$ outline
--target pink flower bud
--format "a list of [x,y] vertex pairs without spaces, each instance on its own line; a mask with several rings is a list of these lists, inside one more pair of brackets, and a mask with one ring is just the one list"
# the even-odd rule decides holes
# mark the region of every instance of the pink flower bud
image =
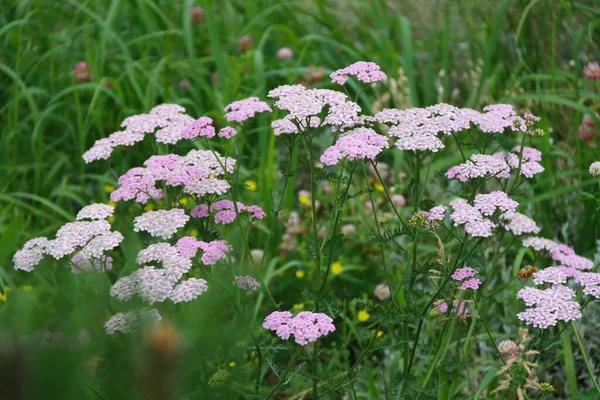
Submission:
[[294,55],[292,50],[289,48],[285,47],[279,49],[277,55],[278,59],[283,61],[284,60],[288,60],[292,59]]

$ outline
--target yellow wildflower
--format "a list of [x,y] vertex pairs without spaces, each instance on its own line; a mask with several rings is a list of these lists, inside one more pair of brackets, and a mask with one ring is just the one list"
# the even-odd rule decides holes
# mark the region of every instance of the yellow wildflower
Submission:
[[304,205],[309,205],[310,201],[310,197],[307,195],[300,195],[299,198],[300,203]]
[[116,219],[114,216],[110,216],[107,218],[108,222],[112,224]]
[[198,236],[199,232],[195,229],[192,229],[190,233],[190,235],[195,237]]
[[188,204],[189,200],[187,197],[185,197],[181,199],[180,198],[179,202],[181,205],[186,206]]
[[257,184],[255,181],[251,180],[246,180],[245,183],[246,189],[253,192],[257,190]]
[[105,188],[106,193],[112,193],[115,189],[115,187],[111,185],[105,185],[104,190]]
[[236,362],[235,361],[231,361],[229,364],[229,368],[230,367],[232,368],[236,366]]
[[301,270],[297,270],[299,271],[296,271],[295,276],[296,274],[296,278],[300,279],[304,278],[305,274],[305,272]]
[[304,309],[304,304],[302,303],[298,303],[300,304],[295,304],[293,305],[293,309],[296,311],[300,311]]
[[358,314],[358,320],[361,322],[365,322],[370,318],[370,314],[366,311],[368,310],[360,310]]
[[0,301],[6,302],[7,298],[6,294],[0,293]]
[[380,183],[376,183],[374,186],[377,191],[382,192],[384,191],[384,187]]
[[150,203],[149,203],[144,207],[144,211],[150,211],[154,209],[154,206]]
[[339,262],[335,262],[331,264],[331,272],[334,274],[339,274],[343,271],[343,267],[341,263]]
[[377,333],[377,336],[378,338],[383,336],[384,332],[383,334],[383,331],[379,330]]

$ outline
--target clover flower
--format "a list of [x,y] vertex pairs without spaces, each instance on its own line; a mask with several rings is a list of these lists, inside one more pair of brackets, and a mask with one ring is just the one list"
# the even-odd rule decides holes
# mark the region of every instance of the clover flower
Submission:
[[293,335],[296,342],[301,345],[306,345],[310,342],[316,342],[318,338],[326,335],[331,332],[335,331],[335,327],[333,324],[333,319],[323,313],[301,312],[292,318],[291,312],[282,312],[276,311],[267,316],[263,324],[263,328],[274,331],[280,338],[286,340]]
[[124,313],[120,312],[114,315],[106,322],[104,326],[107,334],[112,335],[119,331],[123,333],[131,333],[136,331],[144,324],[156,325],[162,318],[159,313],[158,310],[154,309],[143,308],[143,309],[131,311]]
[[171,299],[173,303],[189,302],[197,298],[202,294],[208,290],[207,282],[203,279],[189,278],[182,282],[177,286],[173,290],[170,295],[170,299]]
[[272,110],[268,104],[262,101],[257,97],[251,97],[246,99],[233,102],[225,107],[224,111],[227,112],[224,116],[227,121],[242,123],[254,117],[256,114],[264,112],[271,112]]
[[589,167],[589,172],[592,176],[599,177],[600,175],[600,161],[595,161],[597,162],[593,162]]
[[513,211],[507,211],[500,215],[500,225],[506,230],[518,236],[525,234],[535,234],[539,233],[540,229],[534,220],[523,214]]
[[507,357],[515,357],[518,353],[518,345],[512,340],[502,340],[498,345],[498,350],[502,356]]
[[292,59],[294,55],[292,50],[290,48],[284,47],[282,48],[280,48],[277,53],[277,58],[282,61],[288,60]]
[[94,220],[107,218],[113,215],[114,207],[106,204],[97,203],[86,206],[79,211],[76,217],[77,220],[89,219]]
[[335,165],[341,158],[345,157],[352,161],[368,159],[373,160],[383,149],[389,147],[388,142],[386,137],[377,134],[372,129],[363,127],[355,129],[340,137],[333,146],[326,149],[320,159],[325,165]]
[[592,80],[600,80],[600,65],[596,62],[589,62],[584,68],[584,74],[587,79]]
[[369,84],[372,83],[387,80],[387,76],[384,72],[380,70],[380,66],[373,62],[358,61],[342,69],[337,70],[330,75],[332,82],[342,85],[346,83],[350,76],[355,76],[358,81]]
[[375,288],[374,294],[380,301],[384,301],[390,297],[390,290],[387,284],[385,283],[379,283]]
[[256,290],[260,287],[260,284],[253,278],[249,276],[236,276],[235,275],[233,284],[237,286],[242,289],[255,291]]
[[155,133],[156,141],[169,144],[174,144],[183,139],[183,134],[186,127],[194,121],[193,118],[184,114],[185,109],[179,105],[171,104],[162,104],[152,109],[149,114],[140,114],[129,117],[124,120],[121,125],[125,130],[113,133],[109,137],[97,140],[91,148],[83,154],[83,158],[86,163],[101,159],[108,159],[116,146],[131,146],[143,140],[146,134],[150,134]]
[[73,69],[72,74],[77,82],[85,82],[90,80],[91,78],[90,67],[86,62],[82,61],[81,61],[77,63],[76,63]]
[[558,321],[562,321],[567,322],[576,320],[582,317],[579,303],[571,300],[576,294],[571,288],[557,284],[548,289],[542,290],[536,288],[530,287],[523,288],[517,293],[517,297],[523,300],[528,308],[524,311],[517,314],[518,318],[531,326],[543,329],[556,325]]
[[151,236],[165,239],[169,239],[175,234],[177,230],[183,227],[189,219],[189,217],[183,209],[175,208],[170,210],[165,210],[149,211],[134,219],[134,231],[137,232],[141,231],[148,232]]

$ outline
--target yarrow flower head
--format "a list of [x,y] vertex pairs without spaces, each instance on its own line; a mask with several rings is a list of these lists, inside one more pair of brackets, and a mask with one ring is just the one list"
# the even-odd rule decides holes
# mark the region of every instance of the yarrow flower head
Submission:
[[468,267],[464,267],[456,270],[451,276],[453,280],[458,281],[462,281],[468,278],[475,277],[473,276],[477,275],[477,271],[472,268]]
[[374,294],[379,300],[383,301],[389,298],[390,296],[390,290],[387,284],[385,283],[381,283],[377,285],[375,289]]
[[334,145],[326,149],[320,159],[325,165],[334,165],[344,157],[352,161],[363,160],[368,159],[373,160],[383,149],[388,147],[388,142],[386,137],[377,134],[372,129],[363,127],[355,129],[340,137]]
[[145,324],[152,325],[156,325],[162,318],[156,309],[143,308],[143,309],[131,311],[124,313],[120,312],[114,315],[106,322],[104,326],[107,334],[112,335],[118,332],[127,333],[131,333],[136,331]]
[[179,105],[171,104],[162,104],[152,109],[149,114],[140,114],[129,117],[124,120],[121,125],[125,130],[116,132],[105,138],[97,140],[93,146],[87,151],[82,156],[86,163],[101,159],[108,159],[116,146],[131,146],[143,140],[146,134],[155,134],[156,141],[161,143],[174,144],[183,139],[183,134],[186,127],[195,120],[191,117],[182,113],[186,110]]
[[192,278],[188,278],[175,287],[170,294],[170,298],[173,303],[189,302],[197,298],[202,294],[208,290],[207,282],[203,279]]
[[182,137],[185,139],[192,139],[200,136],[201,137],[211,138],[215,136],[215,129],[212,125],[213,121],[212,118],[206,117],[204,116],[187,125],[183,132]]
[[144,231],[150,233],[151,236],[165,239],[169,239],[175,234],[177,230],[183,227],[189,219],[189,217],[183,209],[174,208],[170,210],[165,210],[149,211],[134,219],[134,232]]
[[576,320],[581,318],[580,304],[571,300],[575,295],[574,291],[568,287],[560,284],[555,284],[550,288],[543,290],[531,287],[527,287],[520,290],[517,294],[517,298],[522,299],[529,308],[517,315],[519,319],[532,326],[543,329],[556,325],[558,321],[562,321],[567,322]]
[[264,112],[271,112],[272,110],[267,103],[263,102],[257,97],[251,97],[246,99],[233,102],[224,108],[224,112],[226,110],[225,119],[230,122],[235,122],[242,123],[249,119],[253,118],[256,114]]
[[291,312],[282,312],[276,311],[267,316],[263,324],[263,328],[274,331],[280,338],[286,340],[293,335],[296,342],[301,345],[306,345],[310,342],[316,342],[318,338],[326,335],[336,330],[333,324],[333,319],[323,313],[301,312],[292,318]]
[[113,215],[114,207],[106,204],[97,203],[86,206],[79,211],[76,218],[78,220],[82,220],[89,219],[94,220],[105,219]]
[[235,128],[227,126],[219,130],[218,135],[220,137],[227,139],[229,139],[237,135],[237,131]]
[[511,211],[507,211],[500,215],[500,225],[506,230],[518,236],[525,234],[534,234],[539,233],[540,229],[534,220],[530,218],[523,214],[517,212]]
[[355,76],[358,81],[369,84],[372,83],[387,80],[387,75],[380,70],[380,66],[373,62],[360,61],[334,72],[330,76],[333,82],[342,85],[346,83],[350,76]]
[[575,282],[583,287],[583,293],[595,297],[596,299],[600,299],[600,274],[588,272],[580,273],[575,277]]
[[256,290],[260,287],[260,284],[253,278],[249,276],[236,276],[235,275],[233,284],[237,286],[242,289],[255,291]]

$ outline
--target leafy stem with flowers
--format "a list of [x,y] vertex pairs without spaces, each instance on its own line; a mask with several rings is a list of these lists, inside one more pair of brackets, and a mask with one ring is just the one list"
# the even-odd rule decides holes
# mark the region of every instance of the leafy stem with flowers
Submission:
[[[117,147],[133,145],[153,135],[156,154],[118,178],[119,187],[109,196],[118,206],[95,204],[82,208],[75,221],[65,224],[52,239],[42,237],[29,240],[14,257],[15,268],[32,272],[47,255],[57,260],[67,259],[74,273],[116,273],[107,307],[106,333],[115,341],[125,334],[137,335],[142,327],[155,325],[162,319],[177,319],[173,309],[183,303],[201,302],[223,292],[234,309],[220,314],[225,321],[240,322],[252,343],[246,366],[254,384],[231,386],[239,396],[271,398],[279,394],[339,397],[354,394],[354,384],[365,380],[360,368],[386,349],[379,338],[388,332],[392,367],[399,388],[407,381],[416,398],[431,397],[435,388],[447,384],[440,378],[462,324],[469,328],[462,352],[457,342],[456,358],[463,360],[473,345],[476,318],[480,318],[495,351],[500,355],[502,382],[495,390],[512,390],[518,397],[549,389],[534,376],[536,364],[526,358],[538,352],[524,347],[526,333],[521,334],[522,344],[496,342],[482,311],[482,302],[521,283],[513,277],[498,288],[498,267],[519,243],[540,255],[536,267],[520,270],[517,277],[533,280],[515,293],[526,306],[512,319],[515,327],[520,321],[534,329],[554,331],[571,325],[595,388],[599,389],[575,323],[590,300],[600,298],[600,274],[594,273],[594,262],[575,253],[571,247],[537,235],[541,228],[529,216],[517,211],[520,205],[513,197],[529,189],[528,181],[544,171],[541,152],[534,148],[535,137],[544,133],[535,127],[540,118],[527,113],[522,116],[509,104],[490,105],[479,111],[440,103],[426,108],[385,109],[366,116],[358,102],[373,84],[385,82],[388,76],[374,63],[358,62],[331,74],[333,84],[343,85],[345,92],[286,84],[270,91],[271,105],[255,96],[226,105],[223,118],[230,125],[218,129],[212,117],[191,118],[180,105],[164,104],[122,121],[123,130],[97,141],[83,156],[86,163],[108,159]],[[288,157],[277,202],[271,192],[271,218],[259,205],[247,204],[240,190],[243,171],[238,159],[243,159],[251,122],[259,114],[271,112],[274,106],[286,115],[272,122],[273,134],[284,142]],[[358,243],[366,272],[383,278],[374,295],[386,305],[348,298],[340,260],[352,256],[350,247]],[[305,201],[308,219],[289,211],[285,236],[277,238],[277,224],[286,212],[284,203],[291,175],[309,186]],[[107,221],[116,212],[133,217],[133,230],[145,247],[136,249],[135,269],[126,269],[120,250],[134,244]],[[280,276],[293,265],[302,265],[298,280],[308,271],[311,282],[304,292],[280,287]],[[400,153],[411,176],[407,185],[394,185],[384,161]],[[355,212],[368,218],[364,228],[372,240],[349,243],[355,227],[344,223]],[[207,385],[212,388],[228,376],[216,367],[230,350],[225,345],[217,360],[201,360],[217,370]],[[514,237],[504,249],[486,258],[485,243],[504,243],[505,234]],[[171,153],[157,144],[184,145],[194,141],[186,155]],[[294,152],[302,153],[309,168],[292,170]],[[463,160],[440,174],[447,166],[439,152]],[[257,314],[265,314],[262,327],[278,336],[269,335],[256,324]],[[269,268],[282,260],[288,261],[274,275]],[[354,101],[346,84],[351,79],[356,82]],[[282,256],[276,258],[273,249],[279,239]],[[254,304],[251,318],[245,316],[246,305]],[[405,207],[404,191],[408,192],[411,207]],[[231,295],[226,278],[239,292]],[[289,309],[290,297],[302,300]],[[336,359],[340,345],[347,356]],[[136,202],[142,214],[126,204]],[[293,337],[295,345],[281,344]],[[196,235],[185,230],[198,227]],[[366,196],[365,206],[356,206]],[[332,143],[320,150],[323,141]],[[305,302],[312,311],[303,311]]]

